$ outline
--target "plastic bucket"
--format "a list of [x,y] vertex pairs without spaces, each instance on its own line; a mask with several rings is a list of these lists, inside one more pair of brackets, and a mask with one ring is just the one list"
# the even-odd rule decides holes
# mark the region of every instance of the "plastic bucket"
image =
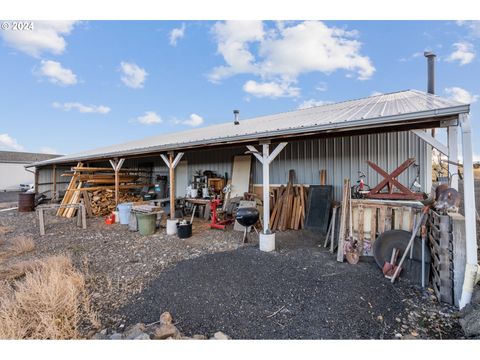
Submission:
[[179,220],[177,219],[167,219],[166,226],[166,231],[167,235],[175,235],[177,232],[177,224]]
[[122,203],[118,205],[119,216],[120,224],[127,225],[128,225],[129,221],[130,213],[132,207],[132,203]]
[[138,229],[141,235],[151,235],[155,233],[156,227],[156,214],[140,213],[136,213],[137,222],[138,226]]
[[192,225],[188,220],[185,224],[179,223],[177,223],[177,233],[178,237],[183,239],[188,238],[190,238],[192,235]]

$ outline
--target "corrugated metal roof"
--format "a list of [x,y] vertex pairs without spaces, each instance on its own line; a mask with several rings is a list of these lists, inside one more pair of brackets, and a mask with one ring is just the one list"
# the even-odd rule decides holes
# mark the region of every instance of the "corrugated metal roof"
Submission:
[[469,105],[416,90],[407,90],[394,93],[384,94],[304,109],[253,118],[240,121],[240,125],[235,125],[231,122],[174,133],[163,134],[150,137],[144,139],[87,151],[37,163],[39,165],[139,154],[157,151],[180,150],[187,147],[262,138],[273,138],[277,136],[346,128],[360,128],[364,126],[380,126],[384,124],[426,118],[459,114],[469,112]]
[[51,154],[35,153],[24,152],[10,151],[0,151],[0,162],[5,163],[11,163],[28,164],[41,161],[58,157],[62,156],[60,155]]

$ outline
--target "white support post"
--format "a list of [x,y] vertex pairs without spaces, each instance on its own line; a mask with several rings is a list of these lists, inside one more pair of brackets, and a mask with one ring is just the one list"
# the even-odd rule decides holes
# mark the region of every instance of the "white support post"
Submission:
[[477,278],[479,266],[478,267],[476,228],[476,221],[473,164],[473,154],[471,134],[471,126],[469,116],[465,114],[459,116],[462,135],[462,147],[464,174],[464,178],[463,182],[464,188],[464,205],[465,221],[466,253],[466,263],[465,276],[463,285],[462,294],[459,304],[460,310],[471,301],[473,291]]
[[182,151],[178,153],[174,159],[173,156],[173,152],[168,152],[169,157],[167,158],[164,154],[160,154],[160,156],[165,163],[169,169],[169,184],[170,190],[169,194],[170,200],[170,220],[167,220],[167,234],[171,235],[176,232],[176,224],[177,220],[175,220],[175,169],[184,154]]
[[263,234],[270,234],[271,232],[269,227],[270,209],[270,191],[269,164],[270,164],[268,160],[269,156],[269,144],[265,142],[262,146],[262,153],[263,157],[262,162],[263,167],[262,171],[263,177],[263,227]]
[[[458,125],[453,126],[448,126],[447,130],[448,136],[448,158],[450,162],[458,163]],[[451,176],[450,186],[458,191],[458,182],[459,178],[458,173],[458,166],[455,164],[449,163],[448,167],[450,178]]]
[[115,202],[117,206],[119,202],[119,172],[125,160],[126,159],[122,158],[119,160],[120,159],[116,158],[113,160],[109,160],[110,163],[115,173]]
[[287,144],[286,142],[280,143],[270,154],[269,150],[270,142],[262,142],[262,154],[260,154],[254,146],[248,145],[246,146],[253,155],[262,163],[263,185],[263,232],[259,236],[259,246],[261,251],[273,251],[275,248],[275,234],[271,232],[269,225],[270,217],[270,188],[269,165],[284,148]]

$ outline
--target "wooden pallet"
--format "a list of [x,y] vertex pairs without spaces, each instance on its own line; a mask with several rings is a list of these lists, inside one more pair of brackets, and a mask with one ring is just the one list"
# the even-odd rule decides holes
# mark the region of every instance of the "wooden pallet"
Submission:
[[[421,203],[413,201],[378,200],[376,199],[351,199],[352,205],[353,238],[358,240],[361,248],[363,249],[362,256],[373,256],[373,244],[379,235],[388,230],[399,229],[411,232],[413,228],[415,218],[419,219],[422,207]],[[347,206],[342,206],[342,210],[340,224],[348,223],[348,196],[347,198]],[[339,237],[339,245],[337,256],[337,261],[342,261],[344,248],[340,246],[343,242]],[[345,236],[346,232],[340,226],[340,237]]]
[[451,218],[447,215],[442,215],[433,210],[430,210],[428,221],[428,236],[432,259],[431,267],[432,269],[432,282],[434,290],[439,301],[445,302],[450,304],[454,304],[453,288],[454,290],[453,273],[453,250]]

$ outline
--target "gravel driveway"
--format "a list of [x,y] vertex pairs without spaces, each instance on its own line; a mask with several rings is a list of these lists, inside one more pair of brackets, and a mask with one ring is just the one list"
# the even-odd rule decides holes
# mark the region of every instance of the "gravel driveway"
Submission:
[[212,254],[181,262],[161,274],[128,306],[121,310],[129,323],[157,321],[161,311],[169,310],[178,322],[178,328],[187,335],[200,334],[207,335],[219,330],[236,339],[357,339],[406,337],[443,338],[462,336],[458,324],[453,319],[452,309],[436,303],[429,292],[415,291],[408,283],[391,285],[383,276],[372,259],[365,259],[355,266],[337,263],[331,254],[315,245],[314,238],[297,234],[295,240],[282,233],[278,252],[265,253],[252,246],[226,252]]

